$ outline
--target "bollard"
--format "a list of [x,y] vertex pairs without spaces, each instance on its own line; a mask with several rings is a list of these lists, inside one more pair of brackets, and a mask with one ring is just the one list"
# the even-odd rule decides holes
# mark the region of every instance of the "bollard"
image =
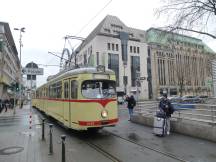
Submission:
[[65,143],[66,135],[61,135],[62,143],[62,162],[66,162],[65,153]]
[[32,129],[32,113],[30,111],[29,120],[29,129]]
[[45,138],[45,134],[44,136],[45,128],[45,119],[43,117],[42,122],[42,139],[44,142]]
[[49,155],[52,155],[53,153],[53,148],[52,135],[52,130],[53,124],[49,124],[50,132],[49,133],[50,137],[49,148]]

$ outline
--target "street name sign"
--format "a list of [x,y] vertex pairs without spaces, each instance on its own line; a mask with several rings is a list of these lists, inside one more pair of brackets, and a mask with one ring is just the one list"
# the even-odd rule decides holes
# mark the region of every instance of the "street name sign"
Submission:
[[22,70],[23,74],[30,75],[43,75],[43,73],[44,69],[42,68],[23,68]]

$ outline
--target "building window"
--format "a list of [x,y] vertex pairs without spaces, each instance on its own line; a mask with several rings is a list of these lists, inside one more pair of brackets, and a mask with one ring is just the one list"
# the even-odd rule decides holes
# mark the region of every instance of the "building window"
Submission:
[[119,25],[113,24],[111,24],[111,27],[122,29],[123,29],[123,27]]
[[104,28],[104,31],[108,32],[109,33],[110,33],[110,29]]
[[114,51],[115,50],[114,45],[114,43],[112,43],[112,50]]
[[114,54],[109,53],[108,56],[108,68],[114,71],[116,75],[116,85],[119,86],[119,56],[120,55]]
[[110,43],[107,43],[107,49],[110,50],[111,48],[111,47]]
[[117,43],[116,46],[116,51],[119,51],[119,47]]
[[132,46],[130,46],[130,53],[132,53]]
[[134,47],[134,53],[136,53],[136,47],[134,45],[133,49]]
[[131,56],[131,84],[132,86],[136,86],[136,81],[139,76],[140,72],[140,57],[138,56]]
[[99,52],[97,52],[96,55],[96,62],[98,66],[100,63],[99,56]]
[[84,54],[84,65],[87,65],[87,54]]
[[137,47],[137,48],[137,52],[139,55],[140,51],[139,47]]

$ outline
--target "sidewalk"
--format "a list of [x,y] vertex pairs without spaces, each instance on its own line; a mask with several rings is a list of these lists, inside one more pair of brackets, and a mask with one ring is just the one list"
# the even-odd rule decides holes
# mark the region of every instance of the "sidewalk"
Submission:
[[22,109],[16,108],[16,112],[15,116],[10,108],[7,112],[2,111],[0,115],[0,162],[52,162],[59,162],[61,157],[60,152],[53,155],[48,155],[49,151],[49,141],[41,141],[41,125],[36,125],[40,122],[37,115],[32,110],[32,129],[29,129],[30,123],[29,125],[30,117],[30,105],[24,105]]

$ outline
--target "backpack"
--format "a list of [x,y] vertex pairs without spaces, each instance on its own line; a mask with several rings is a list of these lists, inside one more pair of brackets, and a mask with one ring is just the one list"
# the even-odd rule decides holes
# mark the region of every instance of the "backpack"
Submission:
[[173,106],[172,105],[168,99],[164,99],[160,101],[160,105],[159,106],[161,110],[162,108],[162,112],[163,111],[168,115],[173,114],[174,110]]

